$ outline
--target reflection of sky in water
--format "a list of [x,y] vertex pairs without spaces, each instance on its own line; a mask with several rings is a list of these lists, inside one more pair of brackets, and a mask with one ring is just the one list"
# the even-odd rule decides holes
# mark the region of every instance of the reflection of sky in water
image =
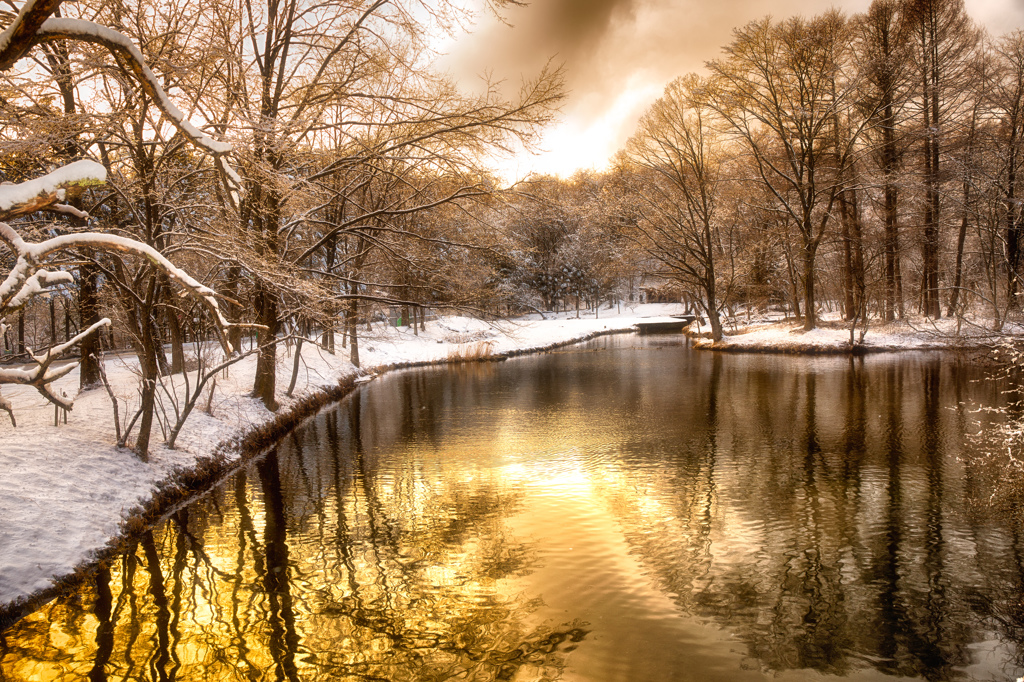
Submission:
[[1000,400],[992,383],[969,383],[938,356],[848,359],[698,355],[665,340],[621,337],[591,343],[587,352],[550,354],[473,367],[396,373],[362,390],[284,441],[277,455],[246,470],[142,539],[78,595],[52,603],[4,634],[0,680],[139,679],[638,680],[878,679],[1013,680],[1023,619],[1024,551],[1019,529],[965,514],[967,498],[986,493],[958,457],[971,419],[961,402]]

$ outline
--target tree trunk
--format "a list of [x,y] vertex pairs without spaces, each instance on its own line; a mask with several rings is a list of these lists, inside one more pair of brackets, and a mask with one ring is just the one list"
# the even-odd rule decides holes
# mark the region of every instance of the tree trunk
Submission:
[[789,275],[789,285],[792,304],[795,319],[799,321],[802,317],[801,312],[799,286],[799,280],[788,245],[784,250],[787,264],[787,271]]
[[257,280],[255,284],[255,294],[256,322],[266,328],[259,331],[259,342],[260,348],[257,354],[257,362],[252,396],[260,399],[267,408],[275,412],[278,407],[276,396],[276,360],[278,321],[276,300],[272,292],[263,284]]
[[850,225],[849,207],[845,198],[845,193],[841,193],[839,204],[840,212],[841,234],[843,246],[842,279],[844,320],[850,321],[856,318],[856,307],[854,291],[853,262],[853,248]]
[[886,322],[895,320],[897,307],[900,307],[900,317],[902,317],[902,304],[897,306],[897,281],[899,277],[898,268],[898,256],[899,248],[897,214],[897,189],[887,175],[884,191],[884,217],[885,221],[884,242],[885,288],[884,316]]
[[954,281],[951,293],[947,315],[951,317],[957,315],[957,309],[960,302],[960,292],[962,284],[962,273],[963,255],[969,219],[970,185],[969,179],[965,176],[963,187],[963,202],[961,223],[958,236],[954,277]]
[[940,121],[939,104],[939,73],[942,66],[938,64],[937,39],[933,22],[925,25],[926,36],[924,47],[927,53],[924,62],[922,100],[923,104],[922,111],[925,125],[924,150],[926,195],[924,218],[924,230],[922,250],[923,271],[922,275],[922,305],[924,315],[934,319],[941,318],[939,294],[939,251],[940,229],[940,153],[939,130]]
[[1013,310],[1019,307],[1017,300],[1018,288],[1018,270],[1020,262],[1020,228],[1015,193],[1016,169],[1016,151],[1017,125],[1011,124],[1008,152],[1009,156],[1007,174],[1006,203],[1007,207],[1006,224],[1007,292],[1008,309]]
[[334,346],[334,328],[329,324],[325,324],[324,328],[321,335],[321,344],[327,351],[333,353],[335,349]]
[[56,318],[56,301],[54,296],[50,295],[48,300],[49,316],[50,338],[50,346],[52,347],[58,345],[58,338]]
[[294,352],[292,372],[288,388],[285,395],[290,398],[292,395],[296,384],[301,362],[301,352],[304,339],[300,336],[296,341]]
[[139,431],[135,446],[135,452],[142,461],[148,461],[148,453],[155,410],[156,385],[159,374],[158,353],[163,352],[158,346],[158,340],[152,335],[153,325],[151,319],[153,315],[152,298],[155,287],[151,286],[148,296],[139,310],[140,342],[141,347],[138,354],[142,376]]
[[864,258],[863,239],[863,228],[856,190],[850,190],[851,228],[851,235],[853,242],[853,271],[854,297],[857,314],[866,314],[867,306],[867,289]]
[[[234,265],[227,268],[223,291],[225,297],[231,301],[225,305],[225,311],[230,322],[237,323],[242,322],[242,307],[238,304],[239,288],[241,277],[241,267]],[[242,337],[242,329],[238,327],[231,327],[228,331],[228,341],[236,351],[241,351]]]
[[[896,318],[897,308],[902,319],[902,293],[897,285],[899,277],[898,190],[895,179],[898,168],[898,151],[895,132],[896,120],[893,87],[894,71],[885,70],[882,78],[881,89],[882,171],[884,175],[883,200],[884,232],[884,321],[891,322]],[[891,58],[893,46],[887,24],[883,42],[884,57]]]
[[345,314],[346,334],[349,342],[350,352],[350,362],[356,367],[360,367],[360,362],[357,333],[358,317],[358,301],[353,299],[348,302],[348,307]]
[[803,327],[805,331],[813,330],[816,326],[815,294],[814,287],[814,273],[815,249],[813,244],[807,242],[803,249],[803,281],[804,313],[804,323]]
[[170,336],[171,348],[171,362],[169,370],[172,375],[184,372],[185,365],[184,356],[184,336],[181,323],[178,317],[179,310],[174,299],[169,278],[165,275],[161,275],[161,293],[164,300],[163,317]]
[[716,287],[713,279],[706,283],[705,289],[707,296],[707,303],[706,310],[708,317],[713,342],[717,342],[721,340],[723,336],[721,321],[717,305]]

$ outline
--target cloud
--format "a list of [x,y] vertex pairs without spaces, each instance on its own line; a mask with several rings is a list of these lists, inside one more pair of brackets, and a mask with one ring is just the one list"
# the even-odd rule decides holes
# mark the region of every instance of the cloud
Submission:
[[[769,14],[779,19],[795,15],[813,16],[828,8],[821,0],[532,0],[528,6],[510,10],[506,15],[510,26],[494,20],[481,22],[476,31],[455,42],[443,64],[455,77],[468,83],[485,69],[513,85],[539,70],[549,58],[565,65],[569,97],[564,107],[560,136],[573,129],[576,139],[586,131],[607,158],[627,139],[639,115],[649,106],[665,84],[681,74],[703,70],[705,62],[721,56],[721,47],[731,41],[733,29]],[[966,0],[969,13],[996,33],[1024,25],[1024,8],[1019,0]],[[866,10],[871,0],[836,0],[835,5],[850,14]],[[636,93],[644,101],[623,102],[624,93]]]
[[1015,29],[1024,28],[1024,4],[1018,0],[965,0],[965,6],[968,13],[977,21],[985,25],[992,34],[997,36]]

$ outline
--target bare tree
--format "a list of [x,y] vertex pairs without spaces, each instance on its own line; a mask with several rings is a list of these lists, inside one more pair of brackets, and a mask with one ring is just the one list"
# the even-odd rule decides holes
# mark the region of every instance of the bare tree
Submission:
[[722,136],[716,131],[713,109],[707,105],[707,83],[694,73],[672,81],[666,88],[664,95],[651,106],[639,122],[637,131],[628,143],[631,158],[650,171],[651,182],[642,181],[635,190],[645,199],[642,219],[636,224],[642,232],[648,253],[660,264],[660,274],[700,293],[697,300],[708,316],[713,340],[718,341],[723,337],[719,311],[721,302],[718,288],[717,255],[720,249],[718,202],[724,177],[724,166],[727,155]]
[[992,71],[984,81],[985,100],[998,125],[995,151],[1001,160],[998,183],[1002,190],[1005,216],[1006,288],[1007,301],[1010,308],[1020,307],[1017,300],[1020,280],[1021,252],[1024,247],[1022,232],[1022,204],[1020,195],[1019,176],[1024,159],[1024,31],[1017,30],[996,41],[992,47]]
[[954,127],[963,122],[971,75],[980,33],[965,12],[962,0],[908,0],[905,8],[914,38],[912,56],[920,88],[915,99],[921,123],[918,132],[922,145],[922,170],[925,193],[923,216],[922,267],[922,308],[925,315],[935,318],[941,317],[940,290],[940,259],[943,176],[942,171],[944,148],[953,138]]
[[[109,51],[135,79],[168,120],[184,138],[216,158],[229,194],[236,191],[238,177],[223,158],[231,149],[230,145],[215,141],[192,125],[171,101],[134,43],[121,33],[89,21],[56,17],[59,0],[28,0],[0,38],[0,70],[9,70],[37,45],[57,43],[63,51],[66,39],[95,44]],[[175,265],[151,245],[114,235],[93,233],[70,233],[34,243],[25,241],[6,221],[0,224],[0,239],[16,259],[0,288],[0,325],[4,324],[8,316],[19,311],[34,297],[53,285],[73,282],[70,272],[48,270],[62,265],[61,256],[76,248],[115,252],[127,252],[143,258],[167,279],[175,281],[209,308],[221,331],[221,339],[226,352],[232,351],[226,335],[227,323],[221,315],[214,293]],[[4,186],[0,192],[0,219],[7,220],[42,210],[62,212],[84,219],[88,214],[65,203],[71,194],[81,194],[81,188],[101,184],[106,181],[106,168],[91,161],[78,161],[41,178],[14,186]],[[33,356],[37,368],[26,372],[7,370],[0,378],[0,383],[23,383],[32,385],[56,405],[70,410],[71,401],[51,391],[50,383],[74,368],[50,371],[50,364],[59,354],[109,322],[105,320],[92,325],[70,341],[41,356]],[[149,434],[137,447],[138,456],[146,458]],[[0,399],[0,406],[13,416],[9,402]]]
[[843,173],[860,133],[855,129],[838,148],[834,128],[836,116],[852,104],[854,80],[845,72],[848,58],[849,28],[846,19],[835,10],[811,19],[793,18],[777,23],[767,18],[736,30],[734,40],[724,48],[727,57],[707,63],[714,77],[715,91],[709,102],[751,154],[760,181],[767,187],[799,235],[799,262],[804,304],[804,329],[816,327],[815,260],[843,184]]
[[[260,274],[253,279],[251,310],[264,329],[252,394],[275,408],[276,334],[286,314],[289,281],[295,268],[308,268],[358,225],[366,230],[353,238],[358,255],[348,262],[355,266],[373,246],[367,236],[385,228],[392,216],[409,215],[417,209],[407,192],[362,203],[358,200],[385,174],[400,179],[426,159],[445,174],[487,145],[501,145],[510,134],[529,137],[536,124],[545,121],[561,96],[560,73],[546,70],[509,102],[495,83],[478,97],[460,95],[450,83],[424,69],[431,31],[448,30],[469,16],[453,2],[420,2],[416,0],[364,0],[318,3],[307,0],[275,0],[263,5],[243,3],[219,6],[212,15],[231,54],[223,72],[222,95],[227,126],[237,132],[240,163],[245,182],[231,257],[241,260],[244,269]],[[321,223],[312,245],[295,246],[295,236],[313,236],[306,223],[323,217],[319,207],[341,201],[338,192],[346,193],[343,221],[329,230]],[[342,301],[357,301],[368,294],[364,290],[338,293]],[[326,151],[321,163],[308,163],[311,151]],[[467,191],[478,191],[469,181]]]
[[883,317],[887,322],[904,315],[900,256],[899,193],[901,161],[904,151],[900,141],[900,125],[904,118],[903,113],[912,90],[909,72],[909,28],[901,0],[874,0],[867,13],[858,17],[856,24],[856,55],[861,71],[859,98],[863,110],[871,116],[865,135],[881,177],[884,232],[884,278]]

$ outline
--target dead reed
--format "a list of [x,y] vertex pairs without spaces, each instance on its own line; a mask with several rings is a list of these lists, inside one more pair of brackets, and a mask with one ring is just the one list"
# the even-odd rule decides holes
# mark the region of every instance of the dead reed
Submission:
[[447,362],[464,362],[485,360],[493,358],[493,342],[489,341],[477,341],[479,342],[460,344],[449,351],[447,358]]

